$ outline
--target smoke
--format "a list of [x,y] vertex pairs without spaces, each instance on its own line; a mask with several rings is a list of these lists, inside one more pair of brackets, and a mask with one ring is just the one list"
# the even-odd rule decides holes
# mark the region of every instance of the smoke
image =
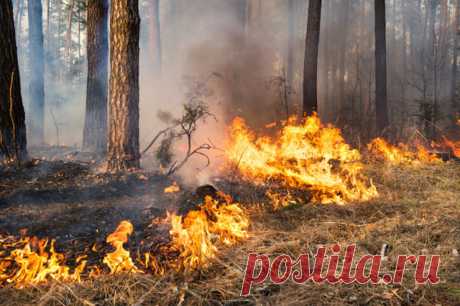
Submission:
[[[163,52],[162,73],[159,77],[150,63],[149,57],[147,24],[152,21],[151,16],[144,11],[141,27],[141,98],[140,102],[141,118],[141,146],[145,146],[163,126],[156,116],[159,111],[166,111],[177,117],[181,116],[183,104],[187,102],[186,95],[190,89],[184,79],[202,81],[209,79],[206,84],[210,94],[204,99],[215,117],[200,123],[199,127],[193,138],[193,145],[198,146],[204,143],[210,143],[218,149],[205,152],[210,158],[211,166],[205,169],[206,159],[199,156],[192,158],[180,172],[185,181],[192,184],[205,184],[221,165],[223,152],[219,149],[224,148],[228,125],[235,116],[241,116],[248,120],[251,125],[260,127],[279,118],[279,101],[276,89],[270,88],[267,81],[272,77],[281,73],[283,62],[283,51],[288,35],[282,30],[287,28],[286,20],[276,20],[271,23],[255,25],[249,24],[239,16],[240,11],[236,1],[207,1],[202,0],[194,2],[193,6],[177,1],[175,10],[171,6],[172,1],[161,3],[161,29]],[[175,147],[175,157],[180,160],[184,153],[185,143],[179,142]],[[266,19],[271,20],[269,15],[260,22]]]
[[[140,141],[142,150],[157,132],[166,126],[157,116],[159,111],[169,112],[173,117],[180,117],[183,109],[182,105],[187,102],[186,94],[190,90],[185,79],[203,80],[214,74],[207,84],[210,93],[205,99],[215,117],[200,123],[199,128],[193,139],[193,144],[211,143],[218,148],[223,148],[227,126],[235,116],[243,116],[253,127],[259,127],[280,118],[280,102],[275,88],[270,88],[267,81],[274,76],[282,76],[285,66],[284,61],[287,43],[287,21],[277,8],[286,9],[286,3],[278,1],[261,5],[253,1],[250,7],[246,7],[245,1],[216,1],[196,0],[191,6],[187,1],[161,1],[160,12],[162,55],[162,71],[160,76],[152,65],[149,29],[152,17],[149,4],[141,0],[140,85]],[[73,43],[73,63],[65,59],[65,30],[66,10],[58,6],[52,6],[48,17],[44,8],[44,20],[49,19],[49,28],[45,25],[45,57],[46,67],[45,90],[45,143],[81,147],[85,112],[86,76],[86,42],[84,29],[74,24],[72,33]],[[197,180],[203,184],[220,163],[222,153],[217,150],[208,153],[213,166],[204,171],[198,171],[206,162],[201,158],[193,158],[181,172],[189,181]],[[29,26],[26,18],[22,18],[20,35],[18,35],[24,88],[28,88],[29,81],[34,72],[28,68],[31,49],[28,43]],[[35,98],[24,91],[26,115],[30,120],[34,115],[28,106]],[[182,159],[184,144],[179,142],[175,147],[176,159]],[[158,167],[150,164],[145,167]],[[299,41],[303,34],[296,37]]]
[[[158,75],[151,59],[149,25],[153,20],[148,1],[141,1],[140,84],[140,141],[142,150],[165,125],[157,116],[159,111],[169,112],[173,117],[180,117],[189,89],[184,79],[204,80],[213,74],[217,75],[207,83],[211,94],[205,99],[217,120],[210,119],[201,124],[194,138],[194,145],[211,141],[218,149],[224,146],[226,127],[235,116],[243,116],[252,128],[258,129],[271,122],[285,118],[278,88],[269,85],[269,80],[275,77],[286,78],[286,60],[288,51],[289,18],[293,18],[293,44],[294,64],[292,85],[294,91],[290,100],[292,114],[297,113],[301,100],[301,89],[306,18],[306,0],[297,0],[293,14],[288,15],[288,1],[276,0],[248,0],[248,8],[241,0],[194,0],[192,5],[186,0],[160,1],[160,18],[162,53],[162,72]],[[360,0],[345,6],[342,0],[323,2],[319,67],[319,108],[322,119],[358,126],[362,132],[370,132],[373,120],[374,79],[373,30],[373,2]],[[450,71],[449,64],[452,60],[452,50],[453,8],[439,6],[434,15],[436,38],[440,43],[431,45],[423,38],[425,26],[430,26],[430,7],[420,6],[419,1],[411,0],[404,6],[396,0],[388,8],[388,20],[389,96],[390,114],[394,121],[404,118],[404,125],[417,112],[423,95],[418,88],[426,86],[426,98],[430,103],[434,100],[433,69],[438,69],[438,98],[442,111],[446,112],[450,80],[446,71]],[[84,35],[81,61],[73,65],[78,77],[67,78],[59,72],[62,63],[53,61],[63,54],[62,28],[58,30],[57,21],[66,17],[52,9],[51,28],[52,37],[45,35],[47,54],[46,107],[45,114],[46,142],[57,144],[57,129],[61,144],[80,145],[83,132],[86,77]],[[25,89],[32,73],[25,59],[28,51],[27,40],[27,18],[22,18],[22,34],[19,38],[23,56],[21,68]],[[185,177],[195,179],[204,161],[197,157],[183,170]],[[433,68],[432,46],[437,46],[439,66]],[[218,166],[219,152],[211,155],[214,170]],[[177,144],[175,153],[178,160],[183,152],[183,144]],[[78,42],[76,25],[73,33],[74,45]],[[201,183],[210,175],[199,172]],[[429,72],[425,80],[419,76],[425,69]],[[26,95],[26,107],[33,98]],[[402,51],[405,44],[407,50],[405,58]],[[344,65],[338,63],[343,56]],[[26,109],[27,117],[33,115]],[[147,164],[154,169],[158,165]],[[345,21],[345,10],[349,10]]]

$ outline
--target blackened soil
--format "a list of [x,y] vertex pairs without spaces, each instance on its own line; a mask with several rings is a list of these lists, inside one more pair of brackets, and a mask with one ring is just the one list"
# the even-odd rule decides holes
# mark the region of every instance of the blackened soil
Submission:
[[0,167],[0,234],[18,235],[26,229],[27,236],[50,237],[62,242],[77,240],[104,240],[108,233],[113,232],[119,222],[123,220],[128,220],[132,222],[135,228],[143,228],[150,223],[153,218],[164,215],[166,210],[174,210],[179,194],[164,194],[164,188],[172,183],[171,179],[151,173],[143,172],[136,172],[120,175],[114,175],[98,172],[92,164],[74,161],[59,160],[55,161],[39,160],[34,160],[20,166]]

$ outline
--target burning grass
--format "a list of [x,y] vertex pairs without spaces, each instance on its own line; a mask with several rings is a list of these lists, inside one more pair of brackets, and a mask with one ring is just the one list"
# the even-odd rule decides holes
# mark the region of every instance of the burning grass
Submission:
[[[109,268],[110,274],[131,273],[141,273],[148,272],[161,275],[171,270],[189,273],[198,269],[205,269],[217,255],[219,244],[230,246],[247,238],[247,230],[249,226],[249,220],[244,211],[238,203],[232,203],[231,197],[224,194],[219,194],[219,199],[225,199],[224,203],[207,196],[197,210],[192,210],[184,217],[168,213],[167,219],[153,222],[162,224],[170,223],[170,243],[160,246],[160,254],[143,253],[143,270],[137,267],[129,251],[124,247],[134,230],[132,223],[126,220],[122,221],[113,233],[107,237],[106,242],[112,246],[114,250],[103,257],[103,263]],[[0,250],[0,286],[5,286],[9,284],[18,288],[22,288],[33,285],[45,284],[51,280],[70,282],[76,282],[103,274],[104,267],[96,265],[85,271],[87,254],[80,255],[76,260],[74,269],[70,273],[71,268],[66,262],[66,255],[55,251],[55,240],[51,241],[48,249],[48,239],[40,239],[27,237],[17,240],[13,237],[6,237],[1,240],[2,244]],[[164,263],[156,260],[157,254],[165,258]],[[171,254],[179,254],[176,256],[167,256]]]
[[[40,304],[49,305],[136,305],[160,304],[165,305],[227,304],[231,305],[242,304],[252,305],[265,303],[280,304],[367,304],[372,305],[391,304],[395,305],[410,304],[431,305],[435,304],[454,305],[460,300],[460,273],[458,269],[460,259],[455,251],[460,248],[460,214],[458,203],[460,196],[460,165],[452,163],[416,167],[390,167],[383,165],[366,166],[364,170],[378,188],[380,196],[363,205],[351,203],[345,206],[317,205],[290,206],[276,211],[261,209],[257,206],[247,207],[251,217],[251,224],[247,239],[242,243],[224,249],[215,256],[206,269],[185,274],[180,272],[170,271],[162,276],[154,276],[147,274],[122,274],[102,276],[79,283],[69,283],[57,280],[49,282],[46,286],[32,287],[20,290],[9,287],[0,290],[0,303],[6,305]],[[247,298],[239,297],[247,252],[274,254],[286,253],[295,256],[302,252],[315,252],[316,246],[335,243],[345,245],[356,242],[360,254],[378,254],[384,243],[390,245],[389,266],[396,254],[440,254],[442,262],[440,276],[443,283],[433,286],[416,286],[410,277],[406,278],[402,286],[318,285],[310,283],[301,286],[288,283],[281,286],[264,285],[255,287],[253,295]],[[270,204],[264,196],[258,197],[254,186],[244,183],[238,189],[242,202],[252,202],[257,198],[261,204]]]
[[311,193],[312,201],[320,203],[333,203],[344,204],[351,201],[367,201],[379,195],[373,183],[365,177],[362,172],[363,165],[361,161],[361,155],[359,151],[351,148],[345,141],[340,130],[332,126],[324,126],[315,114],[300,121],[294,117],[285,122],[279,134],[275,138],[263,137],[258,137],[247,127],[242,119],[238,118],[234,120],[230,134],[230,140],[226,150],[227,158],[236,165],[245,178],[263,184],[269,180],[278,181],[283,187],[307,190]]
[[425,164],[434,164],[442,162],[440,158],[434,154],[429,152],[425,147],[420,144],[416,144],[411,148],[410,146],[401,143],[396,146],[390,144],[381,138],[377,138],[368,144],[368,149],[372,158],[394,165],[413,165],[417,166]]
[[[450,304],[460,299],[459,286],[460,213],[458,207],[460,195],[460,166],[452,162],[444,163],[422,147],[392,146],[378,138],[369,145],[369,152],[386,163],[363,163],[360,152],[347,145],[337,128],[323,125],[315,115],[302,121],[293,118],[284,123],[279,134],[272,137],[257,136],[239,119],[235,120],[226,152],[228,159],[239,171],[230,181],[219,179],[219,187],[237,200],[209,186],[203,186],[206,192],[199,205],[186,206],[180,215],[168,213],[166,217],[153,220],[147,226],[135,228],[127,218],[104,240],[109,249],[96,244],[67,259],[66,254],[55,250],[55,241],[46,239],[2,237],[0,255],[0,303],[11,305],[36,304],[92,305],[197,304],[341,304]],[[401,285],[362,286],[358,285],[318,285],[307,283],[301,286],[288,283],[278,286],[268,284],[254,288],[252,297],[241,299],[240,293],[246,257],[250,252],[275,255],[285,253],[295,257],[301,253],[314,253],[319,246],[337,244],[343,245],[357,244],[359,255],[380,253],[383,245],[391,246],[385,268],[390,269],[397,254],[441,254],[441,285],[416,287],[410,276]],[[177,182],[159,188],[161,195],[179,199],[184,189]],[[134,234],[142,232],[143,239]],[[150,180],[141,174],[142,181]],[[334,203],[345,205],[320,205]]]

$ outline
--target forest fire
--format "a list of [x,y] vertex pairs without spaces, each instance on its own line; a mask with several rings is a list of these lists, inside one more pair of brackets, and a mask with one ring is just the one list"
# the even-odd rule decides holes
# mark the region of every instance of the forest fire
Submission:
[[455,157],[460,158],[460,141],[454,141],[447,138],[444,138],[443,140],[443,144],[450,149]]
[[173,182],[173,184],[169,186],[164,189],[164,193],[176,193],[180,191],[180,187],[178,186],[177,182]]
[[128,237],[132,234],[133,230],[133,226],[130,222],[125,220],[120,223],[115,232],[108,236],[106,242],[112,245],[115,249],[115,251],[106,255],[103,261],[106,265],[110,268],[111,274],[123,272],[139,272],[131,259],[129,251],[127,251],[122,245],[128,242]]
[[258,137],[248,128],[243,120],[239,118],[235,118],[230,132],[231,140],[227,147],[226,153],[229,160],[236,165],[243,176],[262,184],[267,181],[272,180],[286,187],[307,190],[312,193],[312,200],[321,203],[337,203],[342,204],[352,201],[365,201],[378,196],[377,188],[362,173],[361,155],[358,150],[351,149],[342,136],[340,130],[330,125],[323,125],[317,115],[313,115],[300,122],[294,117],[285,122],[277,138]]
[[226,245],[231,245],[248,237],[247,230],[249,226],[249,220],[241,207],[237,204],[226,203],[223,205],[210,197],[206,197],[205,202],[199,211],[191,211],[185,218],[175,215],[171,215],[171,222],[172,228],[170,232],[172,237],[172,249],[180,251],[180,259],[175,269],[190,271],[202,267],[206,267],[210,261],[216,256],[218,250],[217,243],[220,242]]
[[368,150],[373,155],[371,156],[384,161],[394,165],[414,165],[429,164],[438,163],[442,160],[435,155],[429,152],[426,148],[419,144],[416,144],[413,150],[407,145],[401,143],[396,146],[390,144],[382,138],[375,138],[372,142],[368,144]]
[[24,238],[18,241],[2,241],[2,249],[6,249],[13,248],[8,256],[1,258],[4,251],[0,252],[0,284],[14,284],[15,287],[22,288],[29,285],[42,283],[50,279],[65,281],[79,281],[82,273],[86,265],[86,261],[83,256],[76,259],[76,267],[71,274],[70,267],[65,264],[65,255],[55,251],[55,242],[53,239],[50,244],[48,239]]
[[[166,269],[187,273],[199,269],[206,268],[217,254],[220,246],[234,244],[248,237],[249,219],[239,204],[232,203],[229,197],[225,196],[228,202],[222,203],[208,196],[198,210],[192,210],[184,217],[169,213],[164,222],[170,223],[170,243],[161,247],[164,262],[158,262],[155,256],[149,253],[144,253],[143,265],[136,266],[135,261],[128,250],[123,247],[134,230],[132,223],[126,220],[122,221],[113,233],[108,236],[106,240],[115,250],[105,255],[103,263],[89,268],[87,264],[86,255],[78,256],[72,269],[68,264],[67,255],[55,252],[54,240],[31,238],[24,238],[17,240],[11,237],[1,238],[0,263],[0,287],[10,284],[17,288],[22,288],[32,285],[41,284],[53,279],[68,282],[78,282],[82,280],[100,275],[104,269],[104,265],[109,268],[109,274],[128,273],[152,273],[159,276],[163,275]],[[177,257],[171,257],[172,253],[179,253]]]

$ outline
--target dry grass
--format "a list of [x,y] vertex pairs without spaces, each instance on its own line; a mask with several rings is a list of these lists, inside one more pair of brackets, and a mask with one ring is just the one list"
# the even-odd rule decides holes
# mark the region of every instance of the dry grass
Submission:
[[[187,276],[172,274],[162,278],[143,275],[108,276],[79,284],[52,283],[47,286],[30,288],[22,290],[6,288],[0,290],[0,304],[5,305],[222,305],[251,305],[256,304],[279,305],[305,305],[309,304],[344,305],[436,305],[458,305],[460,301],[460,257],[454,256],[453,250],[460,250],[460,164],[447,164],[414,168],[395,168],[381,165],[368,167],[368,171],[382,196],[371,202],[343,206],[327,205],[306,205],[287,208],[276,212],[252,209],[251,238],[233,249],[223,250],[213,265],[206,271]],[[296,285],[289,282],[281,286],[265,285],[256,286],[253,290],[253,295],[247,298],[239,297],[247,252],[253,252],[273,254],[286,253],[297,256],[302,252],[314,252],[317,245],[337,243],[344,245],[356,242],[359,254],[378,254],[384,242],[391,246],[388,263],[390,268],[397,254],[441,254],[441,285],[415,287],[412,277],[406,277],[403,286],[389,285],[316,285],[311,283]]]

